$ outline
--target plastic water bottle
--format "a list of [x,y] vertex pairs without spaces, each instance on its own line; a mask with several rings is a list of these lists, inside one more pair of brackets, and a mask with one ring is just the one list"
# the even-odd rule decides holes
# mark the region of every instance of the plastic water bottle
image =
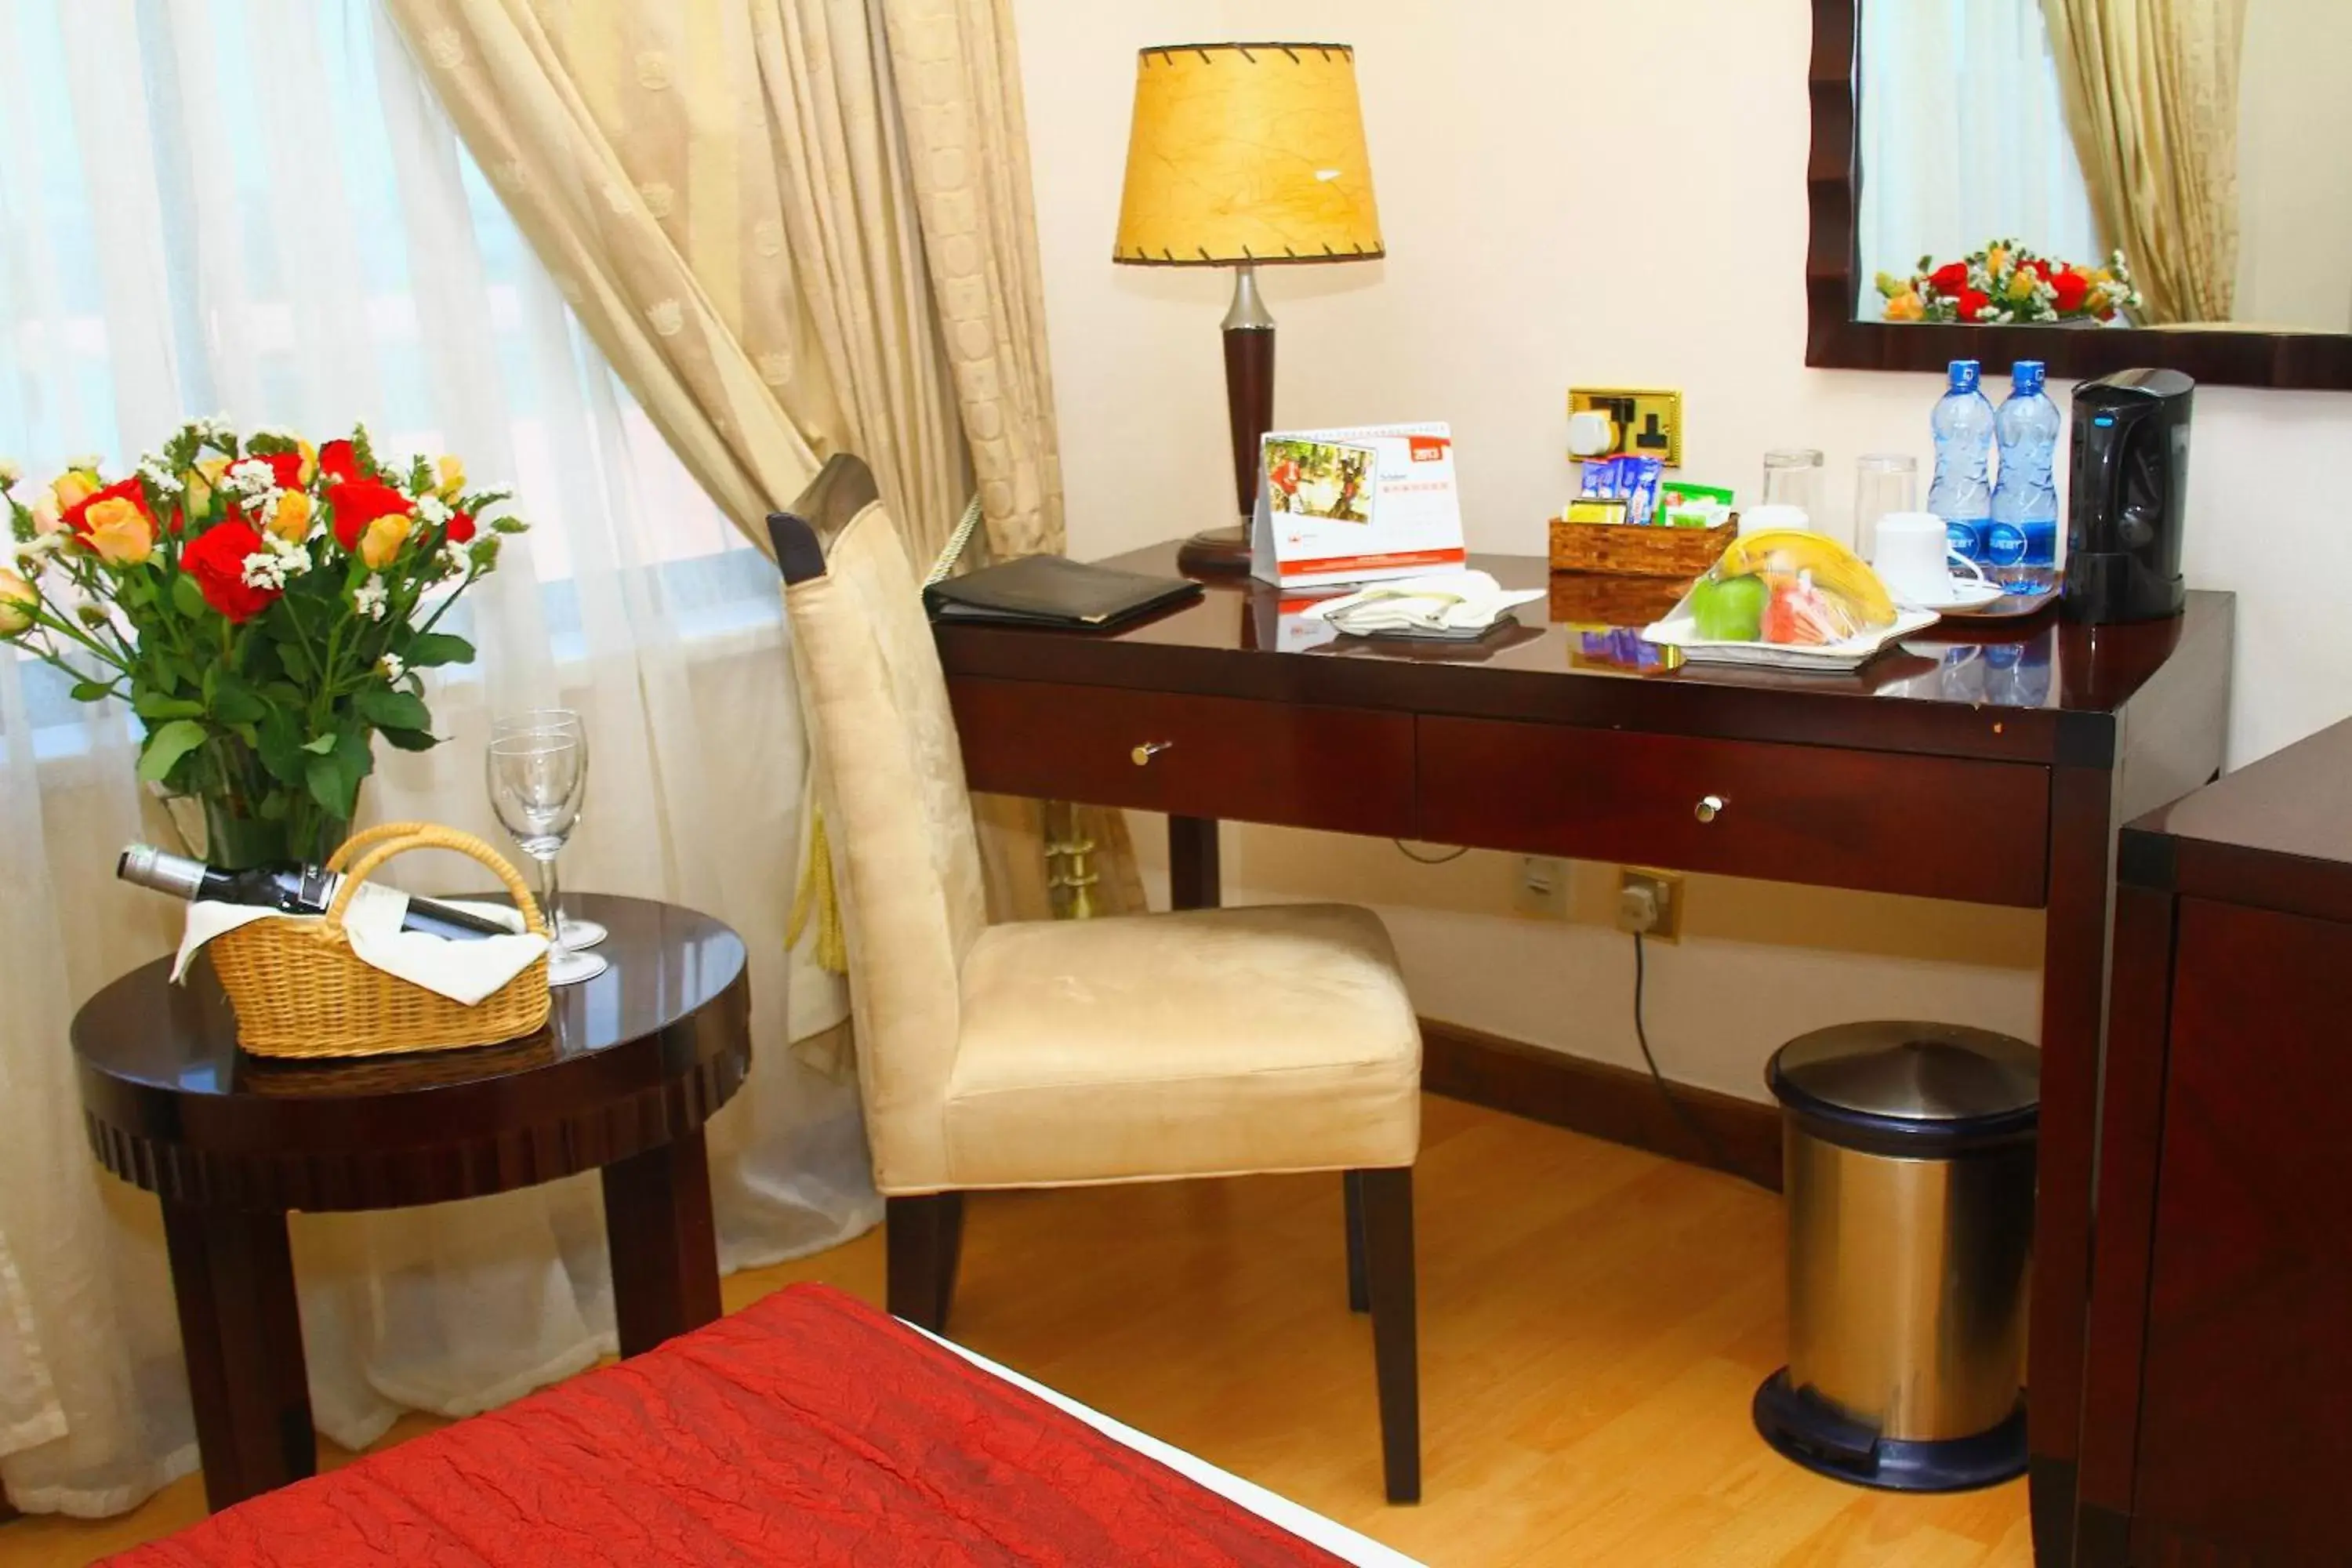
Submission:
[[1952,361],[1949,369],[1949,389],[1937,405],[1932,423],[1937,455],[1935,476],[1927,509],[1946,521],[1951,549],[1972,561],[1986,563],[1991,512],[1991,464],[1995,421],[1994,410],[1980,389],[1980,366],[1975,360]]
[[2054,578],[2058,509],[2053,468],[2063,426],[2063,413],[2044,392],[2045,369],[2041,362],[2021,361],[2012,368],[2012,390],[1995,416],[2001,466],[1992,501],[1986,559],[1997,578],[2013,593],[2034,592]]

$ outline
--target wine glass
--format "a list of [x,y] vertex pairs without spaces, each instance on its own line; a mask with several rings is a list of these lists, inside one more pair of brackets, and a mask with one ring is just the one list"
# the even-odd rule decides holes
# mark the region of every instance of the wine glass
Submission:
[[[542,910],[555,910],[561,895],[556,858],[576,822],[585,777],[585,748],[577,736],[548,731],[525,731],[494,739],[488,749],[486,770],[488,793],[494,812],[522,850],[539,863]],[[549,984],[561,986],[593,979],[609,967],[604,957],[566,948],[558,933],[551,941],[549,960]],[[550,920],[551,931],[561,930]]]
[[[562,708],[541,708],[495,720],[491,731],[493,742],[511,734],[543,733],[570,734],[579,741],[582,803],[583,809],[589,763],[588,742],[583,720],[576,710]],[[592,948],[605,941],[609,931],[601,922],[550,907],[545,912],[558,942],[565,948],[576,951]]]

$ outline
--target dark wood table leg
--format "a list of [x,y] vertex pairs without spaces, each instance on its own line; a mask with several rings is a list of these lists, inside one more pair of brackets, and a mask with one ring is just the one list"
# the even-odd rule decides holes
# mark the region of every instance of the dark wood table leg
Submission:
[[2102,1044],[2105,1028],[2115,838],[2113,773],[2102,768],[2062,766],[2053,770],[2051,875],[2045,924],[2036,1226],[2027,1379],[2030,1505],[2036,1561],[2041,1568],[2070,1568],[2074,1561],[2091,1245],[2094,1167]]
[[1169,818],[1171,902],[1174,910],[1213,908],[1221,903],[1221,863],[1219,845],[1219,824],[1216,819],[1172,816]]
[[720,1299],[706,1143],[699,1128],[667,1144],[604,1167],[603,1181],[619,1347],[623,1357],[639,1354],[677,1335],[714,1321],[720,1315]]
[[316,1454],[298,1300],[284,1214],[201,1207],[166,1197],[161,1203],[208,1504],[215,1511],[315,1473]]

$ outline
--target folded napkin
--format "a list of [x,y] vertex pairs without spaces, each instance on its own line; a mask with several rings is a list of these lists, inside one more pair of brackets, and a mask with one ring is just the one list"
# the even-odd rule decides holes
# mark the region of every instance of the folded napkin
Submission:
[[1302,614],[1327,621],[1344,633],[1365,636],[1383,634],[1460,638],[1477,636],[1507,619],[1513,607],[1546,597],[1544,589],[1507,591],[1486,572],[1465,570],[1437,575],[1385,583],[1311,606]]
[[[507,906],[443,900],[472,913],[488,916],[514,928],[514,934],[460,941],[401,929],[407,910],[407,895],[372,881],[361,887],[345,910],[344,929],[353,952],[362,962],[464,1005],[476,1005],[496,993],[548,951],[548,939],[520,931],[520,915]],[[305,924],[320,924],[324,917],[287,916],[267,908],[215,901],[192,902],[171,979],[181,982],[198,950],[215,938],[260,919],[291,920]]]

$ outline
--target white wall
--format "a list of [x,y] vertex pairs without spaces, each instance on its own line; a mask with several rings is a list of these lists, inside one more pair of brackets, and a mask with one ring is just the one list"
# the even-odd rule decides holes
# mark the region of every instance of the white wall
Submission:
[[[1510,0],[1444,6],[1421,0],[1016,0],[1074,553],[1097,556],[1225,521],[1232,500],[1216,324],[1231,283],[1226,273],[1113,267],[1110,260],[1137,46],[1233,37],[1329,40],[1355,44],[1389,259],[1373,264],[1271,269],[1265,290],[1281,325],[1276,420],[1285,426],[1441,417],[1454,426],[1472,547],[1536,554],[1568,485],[1563,398],[1570,383],[1678,385],[1688,393],[1688,478],[1754,488],[1765,448],[1807,443],[1829,453],[1836,505],[1849,506],[1853,458],[1871,450],[1927,451],[1935,377],[1811,371],[1803,367],[1807,0],[1661,0],[1637,6]],[[1651,1035],[1671,1075],[1755,1096],[1763,1055],[1794,1029],[1836,1018],[1908,1011],[2034,1034],[2040,920],[2032,915],[1707,879],[1695,887],[1689,939],[1654,966]],[[2213,389],[2200,395],[2189,554],[2193,583],[2242,594],[2231,752],[2242,763],[2352,711],[2352,617],[2336,609],[2352,573],[2352,522],[2342,518],[2352,398]],[[1506,858],[1476,853],[1445,868],[1416,868],[1381,843],[1257,828],[1228,831],[1228,897],[1350,896],[1379,903],[1398,932],[1423,1011],[1604,1059],[1633,1063],[1626,940],[1601,928],[1602,876],[1580,875],[1578,925],[1529,925],[1505,914]]]
[[2352,96],[2343,89],[2352,72],[2352,6],[2342,0],[2253,0],[2248,10],[2242,64],[2240,149],[2241,256],[2233,320],[2280,325],[2352,330],[2352,179],[2347,179],[2341,151],[2352,147]]

